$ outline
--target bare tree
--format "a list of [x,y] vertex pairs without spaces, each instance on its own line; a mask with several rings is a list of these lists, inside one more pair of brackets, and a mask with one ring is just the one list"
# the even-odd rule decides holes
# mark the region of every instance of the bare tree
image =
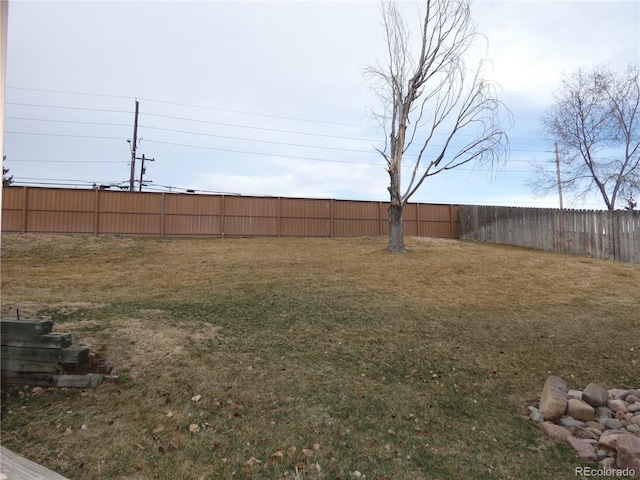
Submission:
[[[388,251],[405,251],[402,217],[403,207],[424,182],[426,178],[472,161],[494,165],[506,159],[509,147],[506,135],[499,125],[499,114],[504,106],[496,97],[496,83],[483,79],[484,61],[480,61],[475,69],[468,69],[463,59],[479,35],[470,16],[470,0],[427,0],[421,5],[424,10],[420,17],[419,41],[413,42],[410,29],[393,1],[381,4],[381,8],[387,48],[386,61],[366,68],[365,73],[372,82],[372,88],[381,102],[382,110],[373,114],[385,131],[384,148],[375,148],[384,158],[390,179],[389,231]],[[412,169],[408,182],[402,183],[402,169],[406,166]]]
[[[544,135],[558,144],[561,175],[560,185],[564,191],[572,191],[581,196],[597,190],[609,211],[614,210],[618,199],[625,197],[632,198],[633,194],[640,191],[640,69],[636,66],[630,66],[620,74],[613,73],[607,67],[599,66],[590,71],[580,70],[564,78],[561,87],[555,94],[555,103],[546,113],[542,121]],[[558,176],[550,164],[537,166],[537,174],[531,185],[537,193],[545,194],[558,187]]]

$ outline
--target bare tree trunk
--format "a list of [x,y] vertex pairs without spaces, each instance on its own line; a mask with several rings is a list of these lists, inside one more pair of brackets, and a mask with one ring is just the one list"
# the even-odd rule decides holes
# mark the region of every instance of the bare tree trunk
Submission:
[[401,174],[398,161],[391,163],[389,170],[390,180],[390,185],[388,188],[390,195],[390,204],[388,208],[389,228],[389,241],[387,249],[391,252],[403,252],[407,250],[404,242],[403,223],[403,209],[404,205],[401,194]]
[[407,251],[404,241],[403,224],[403,204],[396,202],[391,202],[388,209],[389,225],[389,240],[387,249],[391,252],[402,252]]

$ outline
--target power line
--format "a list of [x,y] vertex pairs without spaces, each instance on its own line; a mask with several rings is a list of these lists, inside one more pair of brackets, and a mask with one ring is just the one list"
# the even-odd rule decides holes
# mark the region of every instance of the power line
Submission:
[[336,122],[313,119],[307,119],[303,118],[269,114],[241,111],[200,105],[188,104],[176,102],[145,98],[139,98],[142,100],[173,105],[217,111],[229,113],[248,115],[269,118],[273,118],[322,124],[330,125],[343,126],[372,129],[378,129],[378,127],[357,124]]
[[29,91],[66,94],[74,95],[93,96],[98,97],[119,98],[123,98],[130,99],[135,98],[130,96],[116,95],[104,94],[90,93],[76,92],[56,90],[42,89],[31,88],[23,87],[15,87],[7,86],[6,89]]
[[[249,155],[263,156],[279,158],[288,158],[292,159],[314,161],[364,165],[383,167],[386,165],[381,163],[366,162],[332,159],[307,157],[288,155],[277,153],[272,153],[256,152],[221,148],[197,145],[161,141],[145,138],[147,142],[186,147],[234,153]],[[474,168],[467,169],[458,167],[456,170],[461,171],[479,171],[488,172],[493,170]],[[509,172],[516,173],[530,173],[529,171],[523,170],[508,170]],[[414,165],[403,165],[403,168],[414,168]]]
[[102,161],[98,160],[52,160],[24,159],[8,158],[4,161],[7,162],[34,163],[77,163],[100,164],[120,164],[124,163],[127,164],[130,162],[122,161],[112,161],[106,160]]
[[156,140],[145,138],[145,141],[153,143],[202,149],[219,151],[231,153],[238,153],[252,155],[273,157],[288,158],[302,160],[320,161],[369,165],[384,166],[381,164],[343,160],[329,159],[325,159],[288,155],[277,153],[254,152],[230,149],[189,144],[170,142]]
[[25,103],[13,102],[5,102],[5,105],[12,105],[34,107],[48,108],[61,109],[73,110],[90,111],[94,111],[116,113],[126,113],[130,115],[131,111],[122,110],[104,109],[93,108],[81,107],[74,107],[54,105],[36,104]]
[[377,142],[381,139],[366,139],[351,137],[314,133],[276,129],[270,128],[249,126],[222,122],[194,119],[189,118],[143,112],[139,112],[142,115],[186,121],[208,124],[226,126],[232,127],[266,131],[272,132],[292,134],[312,136],[340,139]]
[[[371,154],[372,153],[377,153],[372,149],[367,150],[325,146],[316,145],[300,144],[285,142],[280,142],[242,137],[238,137],[214,134],[182,130],[150,126],[146,125],[138,125],[142,128],[171,132],[193,135],[210,137],[244,141],[277,145],[308,148],[312,148],[350,152]],[[536,150],[513,149],[510,151],[527,152],[544,153],[544,151]],[[417,157],[415,154],[405,154],[406,156]],[[444,146],[434,144],[433,147],[440,148]],[[525,160],[513,160],[516,161],[522,162]]]
[[[190,104],[172,101],[147,98],[141,97],[136,97],[142,100],[153,102],[216,111],[270,118],[274,118],[330,125],[343,126],[372,129],[379,129],[379,126],[375,126],[310,119],[252,112],[201,105]],[[132,96],[67,91],[8,86],[7,89],[43,92],[99,97],[128,99],[137,98]],[[5,103],[8,104],[30,106],[39,106],[51,108],[68,108],[82,110],[109,111],[120,113],[132,113],[128,111],[112,110],[92,109],[76,107],[66,107],[8,102]],[[537,141],[545,141],[550,142],[551,140],[543,138],[519,137],[508,137],[512,140]],[[166,117],[169,118],[179,118],[184,120],[199,121],[195,120],[177,117]],[[363,139],[369,141],[378,141],[376,140],[371,140]],[[538,150],[530,150],[534,153]],[[520,151],[530,151],[528,150],[517,150]],[[472,134],[466,134],[465,135],[472,136]],[[349,139],[349,137],[342,137]]]
[[351,149],[325,146],[302,144],[289,143],[247,138],[221,135],[189,131],[155,127],[144,125],[140,125],[141,128],[172,132],[194,135],[211,137],[235,140],[270,144],[287,146],[322,149],[362,153],[375,153],[375,150],[369,150]]
[[[140,100],[158,103],[217,111],[228,113],[247,115],[269,118],[276,118],[280,119],[340,126],[347,126],[359,128],[376,129],[380,127],[348,123],[336,122],[313,119],[309,119],[279,115],[251,112],[207,106],[183,103],[172,101],[154,99],[141,97],[137,97]],[[7,89],[27,91],[73,95],[113,98],[132,99],[136,97],[131,96],[103,94],[79,92],[20,87],[6,87]]]
[[59,137],[82,138],[105,139],[121,140],[125,140],[127,138],[125,137],[97,136],[91,135],[83,135],[63,134],[45,133],[25,132],[5,131],[5,134],[29,135],[38,136],[50,136]]
[[[360,138],[354,137],[277,129],[213,121],[150,113],[140,112],[140,114],[162,118],[230,127],[281,133],[337,139],[362,141],[373,142],[379,142],[381,139]],[[6,104],[27,106],[90,111],[95,111],[117,113],[130,113],[129,111],[80,107],[72,107],[37,104],[31,104],[12,102],[6,102]],[[8,119],[41,121],[61,123],[69,123],[103,125],[114,126],[132,126],[127,124],[96,122],[58,120],[15,117],[9,116]],[[232,137],[170,129],[163,130],[198,135],[217,136],[220,138],[236,139],[250,141],[260,141],[251,139]],[[543,150],[525,149],[511,149],[511,151],[518,152],[545,153],[552,153]],[[286,145],[306,147],[308,145],[300,145],[285,143],[283,141],[282,145]],[[331,147],[309,146],[313,148],[336,149]],[[162,130],[161,127],[146,126],[146,128]],[[346,151],[359,151],[366,152],[364,150],[342,149]],[[155,99],[154,101],[171,104],[177,102],[163,102]],[[201,107],[216,110],[224,110],[211,107]],[[542,139],[523,139],[524,140],[544,140]],[[194,105],[180,104],[182,105],[198,107]],[[255,114],[262,116],[271,116],[264,114]],[[261,141],[267,143],[271,143],[278,144],[274,142]],[[270,117],[280,118],[280,116],[272,116]],[[237,112],[240,113],[245,113],[249,114],[249,112]],[[331,123],[333,122],[318,122],[321,123]],[[340,125],[339,123],[333,124]]]
[[33,118],[19,117],[9,116],[5,116],[5,119],[32,121],[48,122],[57,123],[80,124],[94,125],[115,126],[131,127],[131,124],[115,123],[101,122],[79,121],[62,120],[52,119]]

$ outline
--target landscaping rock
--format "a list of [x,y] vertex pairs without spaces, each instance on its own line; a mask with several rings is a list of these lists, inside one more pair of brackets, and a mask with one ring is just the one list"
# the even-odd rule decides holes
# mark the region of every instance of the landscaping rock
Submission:
[[583,440],[570,435],[566,440],[568,445],[575,449],[580,457],[589,460],[597,461],[597,457],[591,445]]
[[569,430],[575,437],[585,440],[595,440],[597,441],[600,435],[599,431],[594,432],[586,428],[578,427],[574,427]]
[[586,428],[587,424],[579,420],[577,420],[569,416],[563,416],[557,421],[562,425],[563,425],[567,427],[577,427]]
[[607,403],[607,407],[617,413],[628,413],[628,409],[626,405],[626,402],[622,400],[608,400]]
[[561,377],[555,376],[550,376],[545,383],[542,393],[539,410],[546,420],[553,420],[559,418],[565,413],[567,405],[567,397],[566,399],[567,387],[566,383]]
[[593,427],[587,427],[586,430],[590,432],[597,438],[598,438],[601,436],[602,432],[601,430]]
[[627,431],[631,433],[636,434],[640,433],[640,426],[633,424],[628,424],[625,428]]
[[620,429],[622,428],[622,424],[619,419],[608,418],[604,419],[604,420],[603,424],[605,428],[611,430]]
[[545,421],[544,417],[540,412],[536,410],[537,411],[532,411],[529,416],[530,419],[538,423],[543,422]]
[[609,408],[605,406],[597,406],[595,410],[597,416],[600,417],[605,417],[612,418],[615,414],[615,412]]
[[605,429],[604,425],[596,421],[589,421],[587,422],[586,422],[588,427],[599,430],[601,432],[603,432]]
[[554,440],[558,440],[566,443],[567,436],[568,437],[572,434],[566,429],[549,421],[545,421],[539,424],[541,429],[546,436]]
[[596,384],[590,384],[582,391],[575,389],[568,390],[566,383],[561,377],[550,376],[545,383],[538,408],[529,406],[530,418],[537,422],[547,437],[566,443],[574,449],[581,458],[600,462],[601,468],[633,471],[634,477],[640,480],[640,395],[640,390],[605,389]]
[[570,398],[567,404],[567,414],[575,419],[580,421],[587,422],[593,420],[595,413],[594,408],[590,405],[581,400]]
[[584,390],[581,399],[585,402],[594,407],[605,405],[608,399],[609,394],[607,390],[596,384],[590,383]]
[[624,400],[628,396],[630,392],[628,390],[622,389],[609,389],[608,391],[608,395],[610,399]]
[[604,447],[607,447],[611,449],[617,449],[617,443],[620,436],[625,434],[621,432],[615,433],[606,432],[601,435],[599,439],[599,444]]
[[573,399],[581,400],[582,398],[582,391],[573,389],[569,389],[566,395],[568,399],[574,398]]
[[617,450],[616,463],[618,468],[625,469],[634,470],[636,474],[636,478],[640,478],[640,438],[629,434],[619,436],[617,443]]

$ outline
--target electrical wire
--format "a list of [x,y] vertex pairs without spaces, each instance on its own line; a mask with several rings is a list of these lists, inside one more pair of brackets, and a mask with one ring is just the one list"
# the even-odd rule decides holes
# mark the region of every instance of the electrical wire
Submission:
[[121,161],[99,160],[61,160],[25,159],[20,159],[12,158],[4,160],[7,162],[30,163],[76,163],[99,164],[122,164],[131,163],[128,161]]
[[378,142],[380,139],[367,139],[351,137],[323,134],[286,130],[252,126],[229,123],[204,120],[194,119],[183,117],[150,113],[140,111],[139,116],[148,116],[178,120],[231,127],[265,131],[272,132],[302,135],[328,138],[365,141],[374,142]]
[[19,117],[9,116],[5,116],[5,119],[17,120],[26,121],[35,121],[56,123],[79,124],[95,125],[110,126],[120,126],[132,128],[134,124],[112,123],[100,122],[78,121],[62,120],[54,119],[32,118]]
[[16,90],[31,91],[35,92],[56,93],[74,95],[91,96],[100,97],[115,98],[119,98],[134,99],[135,97],[119,95],[104,94],[90,93],[77,92],[56,90],[45,89],[41,89],[22,87],[17,87],[7,86],[6,89]]
[[82,107],[75,107],[52,105],[36,104],[13,102],[5,102],[5,105],[10,105],[23,106],[45,108],[49,108],[70,110],[93,111],[103,112],[118,113],[124,113],[131,114],[135,112],[131,111],[123,110],[103,109]]
[[120,140],[126,140],[126,137],[115,137],[105,136],[83,135],[62,134],[46,133],[24,132],[6,131],[3,133],[8,134],[28,135],[39,136],[65,137],[76,138],[88,138],[97,139]]

